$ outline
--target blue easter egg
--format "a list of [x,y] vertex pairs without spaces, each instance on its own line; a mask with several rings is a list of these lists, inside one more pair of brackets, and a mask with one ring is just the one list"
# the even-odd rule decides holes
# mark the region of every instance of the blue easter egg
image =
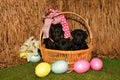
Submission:
[[67,62],[63,60],[61,60],[54,62],[51,66],[51,68],[52,72],[58,74],[66,72],[68,69],[68,63]]
[[40,55],[33,55],[35,56],[31,56],[30,61],[31,62],[39,62],[41,59]]

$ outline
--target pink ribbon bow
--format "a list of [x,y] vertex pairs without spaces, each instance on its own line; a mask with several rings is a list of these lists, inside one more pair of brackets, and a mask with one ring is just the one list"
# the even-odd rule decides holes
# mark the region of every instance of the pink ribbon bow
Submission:
[[[51,24],[55,24],[60,23],[62,26],[62,28],[64,32],[64,38],[69,38],[71,34],[70,35],[70,30],[68,24],[64,15],[63,14],[58,16],[57,15],[59,14],[57,13],[61,13],[57,10],[55,10],[51,8],[47,10],[51,11],[49,12],[51,13],[47,16],[45,16],[45,18],[44,25],[42,29],[43,33],[43,40],[45,38],[49,38],[49,31]],[[56,16],[57,16],[58,17],[56,17]]]

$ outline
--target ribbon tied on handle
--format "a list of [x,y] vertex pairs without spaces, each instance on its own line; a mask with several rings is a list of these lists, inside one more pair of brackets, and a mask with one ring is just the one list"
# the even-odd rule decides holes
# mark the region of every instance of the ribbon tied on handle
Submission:
[[58,15],[60,12],[60,11],[52,9],[51,7],[50,9],[47,10],[51,13],[49,15],[45,16],[43,17],[45,17],[44,21],[44,25],[42,29],[43,35],[43,39],[48,38],[49,38],[49,31],[51,24],[55,24],[60,23],[62,26],[62,28],[64,32],[64,38],[69,38],[71,34],[70,35],[70,30],[68,24],[64,15],[65,14],[62,14],[58,16]]

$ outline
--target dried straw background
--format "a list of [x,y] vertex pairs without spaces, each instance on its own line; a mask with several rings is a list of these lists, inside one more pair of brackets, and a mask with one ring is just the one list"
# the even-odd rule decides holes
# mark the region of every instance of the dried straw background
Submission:
[[[116,59],[120,59],[120,42],[119,44],[120,36],[120,0],[0,0],[0,68],[4,68],[12,66],[18,64],[22,64],[26,62],[27,61],[20,60],[18,56],[19,55],[19,51],[18,53],[21,44],[27,39],[31,36],[35,36],[36,39],[39,39],[39,34],[41,29],[43,25],[42,20],[42,15],[44,14],[44,10],[50,7],[61,10],[62,11],[69,11],[74,12],[81,15],[82,16],[87,20],[90,26],[91,30],[93,34],[93,41],[94,49],[93,53],[97,55],[94,55],[100,57],[105,58]],[[75,22],[70,22],[70,24],[68,25],[75,27],[79,27],[78,24],[73,23]]]

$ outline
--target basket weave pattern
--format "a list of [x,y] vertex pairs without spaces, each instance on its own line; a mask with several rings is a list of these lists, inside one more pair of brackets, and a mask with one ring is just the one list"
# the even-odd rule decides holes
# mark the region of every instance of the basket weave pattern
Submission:
[[88,32],[89,38],[89,43],[88,44],[89,48],[84,50],[80,50],[70,51],[54,50],[45,48],[44,44],[42,42],[42,30],[40,33],[40,48],[42,55],[42,57],[43,61],[47,62],[51,64],[55,62],[55,61],[62,60],[66,60],[67,61],[69,65],[69,69],[72,69],[73,68],[73,64],[78,60],[85,60],[89,61],[90,60],[92,55],[91,56],[92,46],[92,36],[89,25],[87,23],[84,18],[83,18],[79,15],[75,13],[71,12],[62,12],[59,14],[70,14],[74,15],[78,17],[83,21],[85,22],[83,23],[87,26],[85,26]]

